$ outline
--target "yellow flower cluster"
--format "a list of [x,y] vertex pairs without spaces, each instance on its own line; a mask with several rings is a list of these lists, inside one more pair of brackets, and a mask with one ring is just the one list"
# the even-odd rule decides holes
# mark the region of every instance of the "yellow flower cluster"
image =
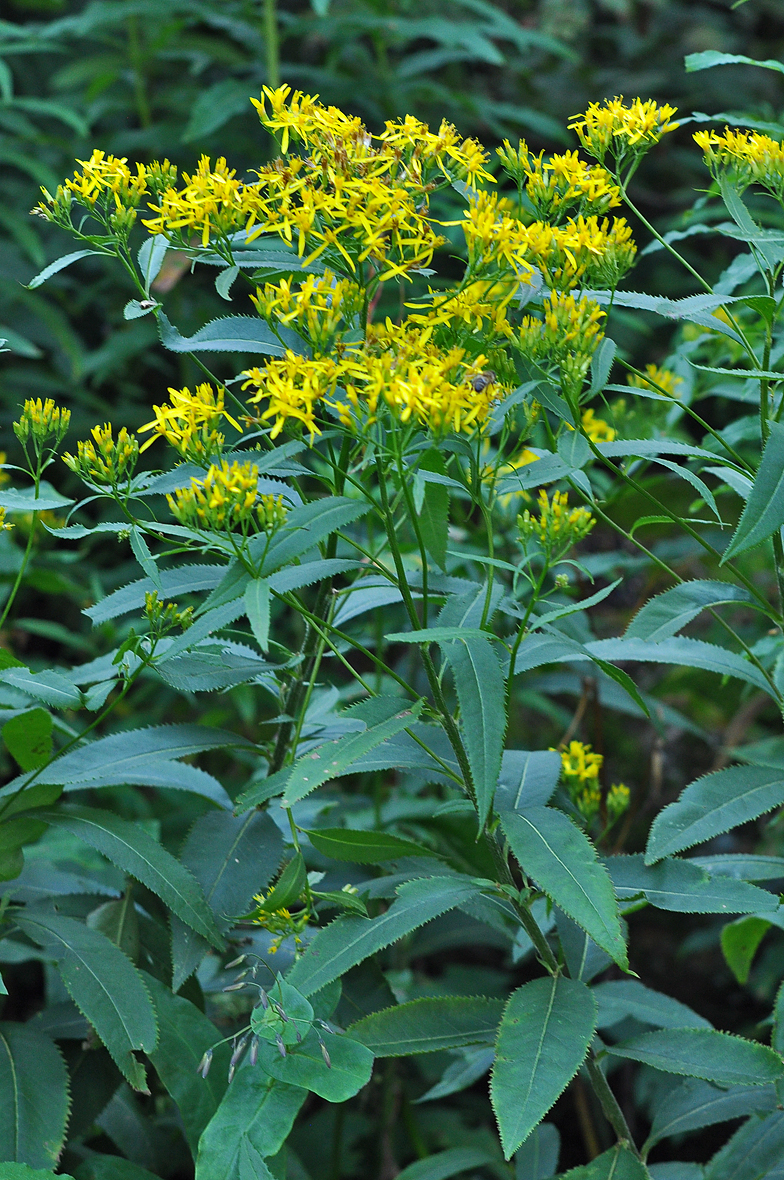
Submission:
[[243,374],[246,379],[241,389],[253,388],[256,392],[248,399],[248,405],[259,405],[264,399],[268,403],[261,415],[249,417],[248,422],[261,425],[275,419],[269,438],[275,439],[291,419],[309,433],[311,446],[315,435],[322,433],[314,418],[320,402],[330,406],[339,376],[344,370],[341,364],[327,357],[306,359],[288,350],[283,358],[272,360],[263,368],[254,367]]
[[588,408],[583,411],[581,419],[583,430],[589,439],[596,443],[611,442],[616,438],[617,432],[605,420],[596,417],[593,408]]
[[121,428],[115,442],[112,425],[107,423],[102,426],[96,426],[91,430],[92,440],[78,441],[77,446],[77,455],[65,454],[62,459],[72,471],[93,484],[115,487],[131,478],[135,469],[140,451],[136,437],[128,433],[125,427]]
[[554,491],[550,500],[545,489],[541,489],[538,495],[539,517],[533,517],[528,509],[517,520],[521,540],[525,544],[534,537],[550,556],[564,552],[567,548],[585,537],[593,528],[595,521],[589,510],[583,507],[569,508],[567,493]]
[[139,428],[139,433],[153,431],[152,436],[142,445],[141,452],[147,450],[160,435],[184,457],[199,462],[221,452],[225,439],[218,429],[224,419],[238,431],[242,430],[240,424],[226,411],[224,401],[226,394],[222,386],[215,391],[210,383],[204,383],[197,386],[194,394],[187,386],[181,389],[168,388],[172,403],[153,407],[155,419]]
[[272,532],[285,522],[286,511],[280,496],[264,495],[258,498],[258,468],[249,461],[242,463],[235,460],[230,464],[224,460],[220,465],[212,464],[203,479],[192,479],[190,488],[178,489],[173,496],[167,496],[170,509],[177,520],[183,525],[206,531],[232,531],[237,528],[245,535],[256,528],[256,519],[262,531]]
[[14,434],[25,449],[30,438],[37,454],[45,445],[56,446],[61,442],[69,427],[71,415],[70,410],[58,407],[53,399],[26,399],[19,420],[13,424]]
[[172,602],[164,603],[159,598],[156,590],[145,593],[144,616],[148,619],[152,633],[156,636],[161,636],[175,627],[181,627],[184,631],[193,624],[193,606],[180,610],[177,603]]
[[176,182],[177,168],[166,160],[146,166],[138,162],[131,168],[126,157],[116,157],[96,148],[88,160],[76,160],[81,168],[56,191],[54,197],[43,187],[44,199],[32,212],[63,225],[70,225],[70,205],[73,200],[89,209],[117,230],[129,231],[135,222],[137,209],[143,197],[152,194]]
[[254,896],[253,900],[257,903],[257,908],[252,914],[250,921],[266,930],[275,936],[268,949],[268,954],[275,954],[287,938],[293,937],[295,945],[298,951],[302,946],[302,933],[308,925],[310,915],[307,907],[294,915],[285,907],[272,911],[268,911],[263,908],[265,897],[263,892]]
[[14,526],[10,523],[6,521],[6,511],[5,507],[0,507],[0,530],[11,530]]
[[544,320],[528,316],[523,318],[516,341],[523,355],[534,361],[550,362],[559,365],[562,388],[567,396],[578,396],[594,352],[602,338],[601,322],[605,315],[598,305],[585,297],[578,299],[573,295],[554,291],[543,301]]
[[310,276],[299,285],[287,278],[276,284],[266,284],[263,291],[259,289],[251,299],[260,315],[269,322],[287,327],[294,326],[318,354],[328,351],[335,342],[341,327],[356,327],[355,321],[362,304],[362,293],[358,285],[347,279],[339,279],[327,268],[322,276]]
[[[573,802],[584,819],[589,823],[595,819],[601,808],[601,790],[599,782],[599,773],[603,764],[603,755],[592,752],[591,746],[572,740],[567,749],[561,751],[562,772],[567,790]],[[612,785],[606,795],[605,804],[608,822],[612,823],[627,809],[630,799],[629,789],[622,783]]]
[[552,155],[546,160],[543,153],[533,157],[523,139],[515,149],[506,139],[502,147],[497,149],[497,153],[509,175],[524,187],[526,195],[538,219],[559,222],[565,214],[602,215],[621,203],[620,190],[603,167],[585,164],[574,150]]
[[784,200],[784,143],[759,132],[726,128],[722,135],[711,131],[701,131],[694,134],[693,139],[703,151],[706,164],[716,179],[727,169],[743,189],[751,184],[758,184],[779,200]]
[[482,333],[484,337],[509,336],[512,330],[507,320],[507,310],[511,302],[525,290],[526,282],[513,281],[474,281],[461,290],[446,293],[429,290],[427,300],[416,303],[409,303],[406,307],[424,310],[409,315],[408,323],[421,325],[433,329],[440,325],[447,325],[458,331],[464,326],[473,332]]
[[626,106],[622,96],[607,100],[602,104],[592,102],[584,114],[575,117],[569,124],[570,129],[576,131],[583,148],[602,164],[608,152],[620,166],[629,156],[637,157],[659,142],[663,135],[676,129],[678,124],[671,120],[677,109],[666,104],[659,105],[653,100],[642,101],[639,97]]
[[672,370],[649,363],[646,367],[647,380],[635,374],[631,374],[627,377],[627,381],[630,386],[636,388],[651,389],[675,398],[679,396],[678,387],[683,384],[683,379],[678,376]]

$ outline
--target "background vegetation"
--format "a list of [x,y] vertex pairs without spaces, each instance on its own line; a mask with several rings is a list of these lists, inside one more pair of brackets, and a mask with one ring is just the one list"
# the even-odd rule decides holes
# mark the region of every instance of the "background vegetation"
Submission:
[[[373,130],[385,119],[410,113],[436,124],[444,117],[488,144],[523,135],[535,151],[577,146],[565,127],[569,117],[604,96],[649,97],[784,136],[784,77],[742,65],[687,75],[683,55],[709,49],[761,58],[784,58],[784,17],[778,0],[751,0],[747,4],[566,0],[450,0],[448,14],[437,0],[313,0],[313,4],[248,0],[95,0],[87,4],[40,0],[8,0],[0,27],[0,332],[11,350],[0,359],[2,434],[10,462],[18,461],[10,425],[27,397],[51,397],[73,409],[72,436],[82,438],[97,420],[137,428],[171,385],[194,385],[200,374],[192,360],[161,349],[151,317],[126,322],[122,308],[135,293],[118,272],[91,258],[33,291],[24,286],[48,262],[73,248],[67,235],[29,216],[41,184],[51,190],[95,147],[143,161],[167,156],[186,169],[199,154],[225,154],[241,174],[269,157],[274,148],[247,101],[266,82],[287,81],[361,116]],[[606,755],[610,778],[628,783],[634,802],[625,834],[627,851],[642,847],[651,815],[699,774],[726,765],[729,749],[779,734],[780,719],[769,700],[691,669],[645,667],[634,678],[664,705],[659,725],[604,708],[577,682],[544,673],[515,704],[513,744],[526,749],[557,745],[569,728]],[[754,1036],[784,972],[784,935],[770,932],[743,987],[720,952],[721,923],[647,909],[633,920],[636,967],[651,986],[662,986],[723,1029]],[[92,628],[81,610],[137,575],[133,561],[118,562],[115,543],[91,546],[89,560],[44,538],[0,640],[33,668],[86,661],[126,638],[122,622]],[[389,1107],[376,1124],[364,1108],[315,1107],[298,1132],[297,1152],[312,1177],[392,1176],[421,1149],[461,1144],[469,1126],[481,1138],[488,1109],[479,1089],[462,1094],[451,1125],[431,1126],[424,1105],[415,1118],[409,1101],[439,1076],[439,1064],[428,1079],[384,1075]],[[76,1168],[82,1147],[121,1155],[170,1180],[191,1175],[185,1149],[162,1109],[123,1092],[107,1056],[103,1076],[82,1080],[83,1049],[65,1040],[80,1117],[62,1168]],[[639,209],[662,230],[684,229],[715,216],[710,206],[693,211],[693,189],[707,187],[705,171],[687,127],[664,141],[636,176],[630,193]],[[424,995],[445,968],[453,990],[505,995],[515,970],[490,938],[450,962],[451,934],[445,925],[440,942],[423,935],[412,961],[398,964],[400,995]],[[245,685],[215,698],[180,693],[151,679],[136,690],[132,715],[117,711],[114,727],[196,719],[253,736],[270,717]],[[166,847],[178,851],[200,808],[166,792],[103,788],[103,805],[150,826]],[[608,329],[624,358],[639,368],[664,361],[685,338],[660,320],[615,310]],[[179,329],[185,334],[226,310],[207,275],[179,284],[184,269],[169,261],[156,282]],[[660,587],[655,569],[635,564],[630,547],[621,588],[590,614],[595,635],[618,635],[635,609]],[[0,958],[9,988],[2,1019],[24,1020],[57,996],[52,974],[38,962],[6,963]],[[595,1146],[590,1095],[577,1084],[555,1112],[563,1137],[562,1169],[582,1161]],[[632,285],[674,298],[694,291],[688,275],[659,250],[641,257]],[[683,241],[684,254],[712,281],[729,266],[738,244],[696,233]],[[710,577],[713,572],[694,548],[659,524],[650,535],[683,577]],[[712,851],[784,852],[780,829],[761,820],[716,843]],[[26,523],[21,518],[13,535],[0,533],[0,574],[7,594],[19,568]],[[582,548],[598,577],[620,567],[601,556],[618,548],[615,538],[598,527]],[[726,1136],[726,1126],[704,1130],[678,1146],[678,1157],[704,1161]],[[644,1082],[628,1065],[626,1116],[634,1132],[647,1115]],[[211,765],[234,796],[248,777],[242,760],[220,755]],[[730,419],[727,403],[712,390],[700,410],[719,429]],[[615,511],[630,527],[645,511],[634,494],[624,493]],[[665,493],[685,512],[691,499],[670,485]],[[230,1026],[231,1013],[208,997],[211,1013]],[[72,490],[65,468],[52,478],[65,495]],[[339,1144],[325,1172],[324,1143]],[[644,228],[634,227],[640,247],[649,239]],[[3,752],[5,777],[17,769]],[[696,634],[711,639],[710,620]]]

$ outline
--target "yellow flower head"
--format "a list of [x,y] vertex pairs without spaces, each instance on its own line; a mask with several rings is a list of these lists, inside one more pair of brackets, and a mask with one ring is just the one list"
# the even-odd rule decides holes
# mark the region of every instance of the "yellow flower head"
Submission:
[[523,318],[518,334],[518,346],[524,355],[534,361],[553,364],[559,367],[562,387],[567,395],[578,396],[596,348],[603,337],[601,322],[605,315],[598,305],[587,298],[576,299],[574,295],[553,291],[543,302],[543,319],[527,316]]
[[31,439],[36,453],[40,453],[44,446],[57,447],[69,428],[71,411],[57,406],[53,399],[37,399],[25,400],[19,420],[13,424],[14,433],[23,446]]
[[284,358],[271,360],[263,369],[253,368],[242,374],[246,379],[241,389],[253,388],[256,392],[248,398],[248,405],[257,405],[266,400],[267,406],[259,415],[249,417],[247,421],[260,425],[275,420],[269,437],[275,439],[288,424],[298,425],[309,433],[311,446],[315,435],[321,433],[315,418],[320,403],[331,404],[329,400],[345,367],[329,358],[306,359],[288,350]]
[[582,413],[581,419],[584,432],[595,443],[614,441],[617,433],[605,420],[596,417],[593,408],[587,408]]
[[77,455],[65,454],[62,459],[70,469],[90,483],[115,487],[132,477],[140,453],[137,439],[122,427],[115,441],[111,424],[93,427],[91,440],[77,442]]
[[194,394],[187,387],[180,389],[169,388],[171,403],[153,407],[155,419],[139,428],[139,433],[154,432],[142,446],[141,451],[148,449],[158,436],[162,436],[185,458],[199,462],[219,453],[222,449],[225,439],[218,429],[224,419],[239,431],[243,429],[224,407],[225,391],[221,386],[215,391],[210,383],[204,383],[197,386]]
[[308,924],[310,916],[308,909],[304,908],[299,912],[293,915],[288,908],[284,907],[271,911],[263,908],[266,900],[263,891],[253,897],[258,907],[253,911],[250,921],[266,930],[275,936],[269,948],[269,954],[275,954],[287,938],[293,937],[296,950],[302,947],[302,940],[301,936]]
[[358,285],[346,279],[339,279],[327,268],[322,276],[309,276],[302,284],[286,278],[277,284],[267,284],[251,298],[260,315],[269,321],[294,329],[307,339],[313,349],[319,353],[328,351],[338,337],[342,324],[344,329],[352,326],[361,306],[361,291]]
[[158,193],[158,205],[150,204],[150,208],[157,216],[143,220],[142,224],[153,234],[169,234],[175,231],[187,238],[193,233],[199,233],[202,246],[207,246],[212,236],[224,238],[234,232],[252,227],[261,212],[262,203],[258,185],[245,183],[237,178],[235,170],[229,168],[225,158],[218,158],[212,165],[208,156],[202,156],[194,174],[183,173],[184,187],[178,190],[171,184]]
[[592,103],[584,114],[574,117],[568,127],[576,131],[584,149],[602,164],[608,153],[620,163],[626,156],[642,154],[659,142],[663,135],[677,128],[678,124],[671,120],[677,109],[666,104],[659,105],[653,100],[642,101],[639,97],[626,106],[622,96],[607,100],[602,104]]
[[522,185],[538,219],[554,222],[561,221],[564,215],[602,215],[621,203],[620,190],[612,181],[605,169],[599,166],[585,164],[574,151],[552,155],[546,160],[543,153],[533,157],[523,139],[515,149],[507,139],[497,152],[507,172]]
[[693,138],[704,154],[704,159],[714,178],[719,179],[722,173],[727,171],[742,189],[757,183],[779,200],[784,200],[784,142],[777,141],[758,131],[725,129],[723,133],[704,131],[695,133]]
[[683,384],[683,379],[669,369],[649,363],[646,367],[647,380],[635,374],[628,375],[627,381],[630,386],[636,388],[651,389],[674,398],[679,396],[678,387]]
[[583,507],[569,508],[567,493],[554,491],[550,500],[545,490],[541,489],[538,495],[539,517],[533,517],[528,509],[517,520],[521,541],[525,544],[534,537],[550,556],[561,554],[569,547],[585,537],[593,528],[595,521],[590,511]]
[[192,479],[190,488],[176,490],[174,497],[166,496],[172,513],[181,524],[205,531],[233,531],[238,528],[245,535],[259,527],[265,531],[271,532],[285,521],[286,512],[281,497],[261,496],[257,505],[258,487],[258,468],[249,461],[242,463],[235,460],[230,464],[224,460],[220,465],[212,464],[203,479]]

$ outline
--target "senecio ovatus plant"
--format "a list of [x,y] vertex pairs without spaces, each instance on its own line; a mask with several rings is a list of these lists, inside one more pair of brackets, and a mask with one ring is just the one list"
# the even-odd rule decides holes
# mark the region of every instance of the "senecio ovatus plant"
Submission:
[[[478,143],[407,117],[372,135],[358,119],[284,86],[252,101],[281,154],[246,180],[207,157],[181,178],[169,162],[134,165],[98,151],[33,212],[72,232],[81,244],[35,282],[90,253],[118,260],[138,289],[125,318],[155,315],[165,347],[196,356],[205,381],[163,396],[140,431],[100,423],[62,459],[85,482],[93,520],[56,529],[60,544],[108,533],[130,544],[143,576],[88,609],[94,624],[131,614],[138,619],[121,646],[82,668],[33,673],[7,652],[2,678],[22,699],[3,732],[21,773],[0,791],[4,945],[56,964],[71,997],[133,1090],[171,1096],[201,1180],[245,1180],[304,1175],[285,1142],[304,1103],[347,1101],[369,1084],[376,1059],[452,1053],[441,1079],[419,1100],[446,1102],[487,1075],[501,1147],[463,1137],[430,1157],[415,1135],[411,1178],[487,1173],[530,1180],[558,1171],[558,1130],[545,1117],[572,1081],[605,1124],[585,1137],[593,1162],[568,1174],[576,1180],[643,1180],[658,1142],[722,1120],[746,1119],[707,1169],[711,1180],[752,1175],[739,1164],[767,1145],[752,1174],[766,1176],[784,1152],[782,1001],[758,1041],[727,1034],[629,969],[625,916],[647,904],[668,911],[729,916],[728,957],[781,920],[778,895],[752,882],[784,877],[781,858],[682,853],[784,804],[781,761],[753,757],[700,778],[654,818],[645,853],[622,854],[638,791],[606,777],[603,754],[576,737],[591,698],[656,723],[673,718],[617,664],[675,664],[738,680],[783,705],[782,605],[743,564],[744,553],[773,544],[772,586],[784,587],[781,295],[782,234],[759,228],[742,197],[751,188],[783,201],[783,147],[754,131],[696,134],[728,218],[718,231],[744,245],[721,282],[679,302],[620,289],[637,250],[620,210],[642,157],[676,126],[673,108],[639,100],[596,103],[572,123],[584,150],[546,156],[505,141],[493,163]],[[21,1086],[0,1112],[0,1141],[31,1166],[54,1168],[67,1133],[67,1076],[50,1035],[26,1024],[4,1024],[4,1043]],[[272,704],[262,740],[182,723],[105,735],[101,726],[144,676],[187,694],[250,684]],[[463,948],[488,929],[525,981],[502,999],[434,991],[411,999],[402,967],[432,922]],[[595,638],[586,615],[618,582],[578,595],[593,577],[585,540],[598,522],[672,585],[638,610],[622,637]],[[207,799],[178,859],[139,825],[88,803],[61,802],[60,792],[122,783],[190,791]],[[65,885],[31,877],[22,850],[50,828],[90,846],[128,874],[126,894],[68,910]],[[154,281],[170,250],[217,271],[217,293],[246,307],[183,337],[155,297]],[[686,320],[670,367],[627,368],[628,385],[608,385],[616,347],[604,332],[610,305]],[[35,486],[1,494],[7,512],[42,513],[69,504],[43,478],[67,429],[68,412],[29,402],[16,426]],[[514,749],[521,690],[557,664],[564,692],[577,685],[578,711],[559,749]],[[713,429],[694,409],[696,377],[759,399],[747,434]],[[716,580],[686,581],[635,534],[640,523],[671,524],[716,571]],[[646,1143],[632,1136],[613,1079],[620,1062],[633,1063],[653,1095]],[[233,746],[248,775],[239,798],[182,757]],[[171,965],[144,951],[153,893],[169,911]],[[654,464],[699,501],[684,516],[645,474]],[[651,513],[628,533],[613,513],[619,492],[633,488]],[[199,1008],[188,982],[195,971],[225,1005],[221,1032]],[[212,351],[259,358],[229,380],[215,377],[201,359]],[[724,646],[679,634],[702,611],[711,612]],[[449,281],[430,268],[447,238],[463,272]],[[726,605],[762,619],[759,642],[734,630]],[[646,438],[624,437],[639,402],[659,425]],[[94,713],[86,727],[51,717],[56,708]],[[745,500],[734,534],[718,512],[719,490],[730,515]],[[137,468],[147,450],[161,472]],[[676,248],[653,230],[653,248]],[[94,524],[101,497],[111,512]]]

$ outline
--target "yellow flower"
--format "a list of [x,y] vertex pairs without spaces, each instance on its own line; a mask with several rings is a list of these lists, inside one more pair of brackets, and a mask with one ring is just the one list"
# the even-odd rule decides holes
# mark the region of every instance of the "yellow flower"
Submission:
[[6,521],[6,511],[5,507],[0,507],[0,530],[11,530],[14,526],[13,524]]
[[616,437],[617,432],[604,419],[596,418],[593,408],[588,408],[582,412],[582,426],[585,433],[592,441],[597,443],[613,441]]
[[271,360],[263,369],[253,368],[242,374],[246,379],[241,389],[253,388],[257,391],[248,400],[248,405],[257,405],[266,400],[269,404],[260,415],[250,417],[247,421],[262,424],[275,419],[269,438],[275,439],[289,422],[298,423],[309,433],[311,446],[315,435],[321,433],[314,417],[320,402],[331,404],[329,400],[345,367],[330,358],[307,359],[288,350],[284,358]]
[[606,100],[604,104],[592,103],[584,114],[574,117],[568,128],[576,131],[585,150],[602,163],[608,153],[620,163],[629,154],[638,156],[660,141],[663,135],[677,128],[678,124],[671,121],[677,109],[666,104],[659,105],[653,100],[642,101],[639,97],[626,107],[622,96]]
[[620,190],[603,167],[585,164],[574,151],[552,155],[545,161],[543,153],[533,157],[522,139],[516,149],[506,139],[497,152],[507,172],[525,187],[525,191],[538,219],[558,222],[564,214],[603,214],[621,203]]
[[609,822],[613,822],[622,814],[627,810],[630,802],[630,792],[628,787],[624,783],[613,784],[607,794],[606,805]]
[[651,364],[647,364],[646,369],[648,380],[633,373],[627,376],[627,382],[631,387],[647,389],[652,389],[659,393],[663,393],[674,398],[679,396],[678,387],[683,384],[683,379],[678,376],[671,370]]
[[201,461],[221,451],[226,439],[217,429],[224,418],[239,432],[243,429],[224,407],[225,391],[222,386],[215,391],[210,383],[204,383],[197,386],[194,394],[186,387],[179,389],[169,388],[171,403],[153,407],[155,419],[139,428],[139,433],[154,432],[141,448],[142,452],[149,448],[158,436],[162,436],[185,458]]
[[310,276],[302,283],[296,284],[289,278],[277,284],[266,284],[263,291],[259,289],[251,299],[262,317],[285,327],[292,327],[305,337],[316,352],[326,352],[333,345],[342,325],[346,328],[352,326],[361,307],[362,293],[358,285],[346,279],[339,279],[327,268],[322,276]]
[[130,479],[133,474],[140,453],[137,439],[122,427],[115,442],[111,424],[96,426],[91,430],[92,440],[77,442],[77,457],[66,453],[62,459],[71,470],[93,484],[116,486],[120,483]]
[[531,360],[559,365],[562,389],[569,396],[579,395],[594,352],[602,338],[601,321],[605,315],[598,305],[585,297],[578,300],[574,295],[553,291],[543,302],[544,320],[528,316],[523,318],[519,331],[517,343],[522,353]]
[[528,284],[514,281],[477,281],[469,284],[462,290],[444,293],[429,289],[427,300],[406,304],[408,308],[423,309],[423,314],[409,314],[407,322],[433,328],[441,324],[460,329],[464,325],[473,332],[496,336],[510,336],[512,329],[507,319],[507,310],[511,302],[523,292]]
[[753,183],[759,184],[779,200],[784,199],[784,143],[756,131],[726,129],[722,135],[711,131],[696,132],[693,137],[698,146],[703,150],[704,160],[716,180],[724,170],[729,170],[742,189]]
[[288,937],[293,937],[295,945],[298,951],[302,945],[302,933],[308,925],[310,917],[308,909],[304,908],[298,913],[294,915],[285,907],[270,911],[264,909],[265,898],[264,893],[260,892],[252,899],[258,904],[250,919],[252,923],[261,927],[275,936],[267,952],[274,955]]
[[539,517],[533,517],[527,508],[517,521],[521,539],[524,544],[532,538],[536,539],[548,554],[561,552],[586,536],[594,526],[595,521],[589,510],[583,507],[569,508],[567,493],[554,491],[550,500],[546,491],[542,488],[538,495]]
[[228,167],[225,158],[218,158],[212,166],[208,156],[202,156],[193,175],[183,174],[185,185],[180,191],[169,185],[158,194],[159,205],[150,204],[150,208],[157,216],[143,220],[142,224],[152,233],[159,234],[185,230],[200,233],[202,246],[207,246],[212,235],[224,239],[233,232],[251,227],[258,218],[262,205],[258,185],[246,183],[237,179],[235,170]]
[[571,741],[568,748],[561,751],[562,774],[567,792],[584,819],[589,823],[598,815],[601,805],[601,793],[599,781],[599,773],[604,760],[602,755],[592,752],[591,746],[578,741]]
[[206,531],[231,531],[238,528],[246,535],[255,528],[254,513],[262,530],[271,532],[285,521],[286,512],[281,497],[261,496],[257,506],[258,484],[258,468],[249,461],[242,463],[235,460],[230,464],[224,460],[220,465],[212,464],[203,479],[192,479],[190,488],[177,490],[174,496],[166,496],[173,515],[184,525]]
[[71,414],[70,410],[58,407],[53,399],[37,399],[25,400],[19,420],[13,424],[14,433],[24,448],[31,437],[36,454],[47,444],[53,447],[59,445],[67,431],[70,423]]

